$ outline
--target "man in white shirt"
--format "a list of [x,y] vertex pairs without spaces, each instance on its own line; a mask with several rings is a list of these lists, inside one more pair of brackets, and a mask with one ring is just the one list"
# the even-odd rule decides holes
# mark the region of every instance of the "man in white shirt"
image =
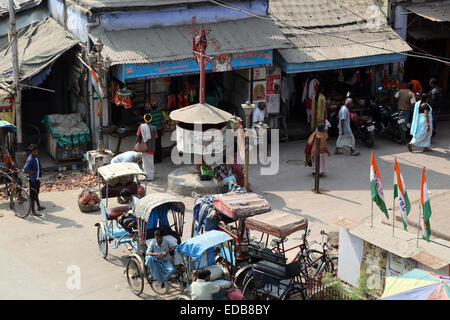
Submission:
[[129,151],[119,154],[111,159],[111,164],[114,163],[132,162],[136,163],[142,160],[142,153],[133,151]]
[[195,272],[193,281],[191,285],[191,296],[192,300],[212,300],[213,294],[220,292],[225,292],[227,293],[233,290],[222,288],[210,282],[210,278],[211,272],[208,270],[201,270],[198,275],[198,280]]
[[164,287],[164,282],[168,280],[170,276],[174,271],[174,268],[170,260],[170,256],[169,254],[175,250],[176,246],[171,243],[168,239],[163,238],[161,231],[157,229],[154,234],[155,238],[151,241],[146,252],[146,259],[145,263],[149,268],[153,279],[157,281],[162,282],[160,287]]
[[253,112],[252,125],[253,126],[259,122],[261,121],[264,122],[265,116],[265,109],[266,105],[264,102],[260,102],[259,101],[258,106]]

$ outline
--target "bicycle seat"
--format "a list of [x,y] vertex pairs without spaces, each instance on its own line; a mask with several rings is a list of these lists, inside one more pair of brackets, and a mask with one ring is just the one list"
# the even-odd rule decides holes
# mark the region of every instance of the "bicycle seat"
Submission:
[[282,279],[287,279],[288,277],[286,273],[286,269],[285,265],[282,265],[276,264],[272,262],[264,260],[262,260],[254,264],[252,264],[252,266],[254,270],[266,273]]

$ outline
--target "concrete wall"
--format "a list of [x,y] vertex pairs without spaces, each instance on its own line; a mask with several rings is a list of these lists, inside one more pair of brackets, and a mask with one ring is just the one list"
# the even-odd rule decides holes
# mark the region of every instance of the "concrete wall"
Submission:
[[87,16],[83,14],[69,6],[67,6],[66,13],[63,11],[65,11],[63,2],[59,0],[48,0],[48,6],[51,16],[56,20],[69,31],[84,43],[88,40],[88,31],[87,24],[88,20]]
[[450,265],[438,270],[435,270],[428,267],[420,263],[417,263],[417,268],[422,270],[432,272],[438,275],[450,276]]
[[363,240],[360,239],[350,234],[348,230],[340,226],[339,231],[339,241],[338,264],[338,277],[344,281],[354,286],[358,286],[357,282],[359,278],[360,274],[360,268],[362,260],[363,244]]

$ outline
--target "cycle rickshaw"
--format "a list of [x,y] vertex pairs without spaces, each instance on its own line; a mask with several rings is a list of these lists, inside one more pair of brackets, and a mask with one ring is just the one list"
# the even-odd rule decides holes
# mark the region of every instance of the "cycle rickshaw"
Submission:
[[126,188],[134,195],[141,197],[145,194],[147,186],[143,187],[140,183],[139,179],[141,176],[146,177],[146,173],[140,169],[138,165],[134,163],[115,163],[100,167],[97,171],[101,214],[105,221],[94,224],[97,228],[97,239],[100,255],[106,259],[108,252],[108,244],[113,242],[112,248],[116,249],[120,244],[125,244],[128,250],[132,250],[131,244],[133,240],[133,235],[119,224],[117,220],[118,217],[129,210],[129,207],[126,205],[108,208],[109,198],[118,197],[123,189]]
[[[180,244],[183,233],[185,206],[183,202],[173,195],[159,193],[145,196],[137,202],[133,212],[136,219],[136,232],[131,244],[133,251],[129,258],[125,271],[128,283],[132,292],[138,296],[143,292],[144,286],[145,279],[156,293],[158,288],[157,288],[148,267],[146,266],[145,261],[146,252],[151,240],[154,238],[154,232],[158,229],[162,232],[162,236],[175,245]],[[171,254],[171,261],[175,268],[173,276],[170,280],[169,284],[174,282],[179,290],[183,291],[186,286],[184,267],[176,258],[177,256]],[[172,221],[168,221],[170,216]]]
[[245,222],[247,218],[268,212],[272,209],[267,200],[255,193],[231,193],[199,197],[195,200],[193,214],[194,214],[191,235],[198,234],[212,230],[220,230],[230,235],[233,239],[234,243],[233,250],[226,246],[222,254],[225,259],[237,267],[233,275],[236,285],[240,286],[243,279],[251,258],[248,251],[250,239]]
[[[235,272],[236,266],[228,261],[221,258],[220,254],[225,250],[234,246],[234,238],[227,233],[215,230],[210,231],[189,239],[177,246],[175,254],[179,256],[179,261],[184,266],[185,280],[190,293],[190,285],[192,284],[194,271],[198,274],[201,270],[208,269],[211,273],[210,282],[222,288],[229,288],[233,287],[233,278],[232,276]],[[218,300],[225,299],[225,293],[216,293],[212,298]],[[177,296],[177,300],[191,300],[190,294]],[[234,256],[229,261],[235,261]],[[230,250],[231,254],[233,255],[234,250]]]

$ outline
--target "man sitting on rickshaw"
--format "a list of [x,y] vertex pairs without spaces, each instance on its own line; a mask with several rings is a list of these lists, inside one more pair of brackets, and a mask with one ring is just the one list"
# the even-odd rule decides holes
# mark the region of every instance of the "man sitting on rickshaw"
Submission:
[[12,170],[17,168],[17,167],[11,157],[5,150],[3,147],[0,147],[0,168],[3,169]]
[[192,300],[213,300],[213,295],[219,292],[223,292],[228,293],[235,289],[230,289],[222,288],[215,284],[210,282],[211,276],[211,271],[206,269],[198,272],[194,271],[193,281],[191,285],[191,296]]
[[166,238],[163,237],[161,230],[157,229],[154,233],[154,237],[149,244],[147,249],[146,254],[145,264],[149,267],[151,275],[155,281],[161,282],[161,287],[164,287],[164,282],[169,280],[170,276],[175,270],[170,260],[170,253],[174,251],[177,245]]

